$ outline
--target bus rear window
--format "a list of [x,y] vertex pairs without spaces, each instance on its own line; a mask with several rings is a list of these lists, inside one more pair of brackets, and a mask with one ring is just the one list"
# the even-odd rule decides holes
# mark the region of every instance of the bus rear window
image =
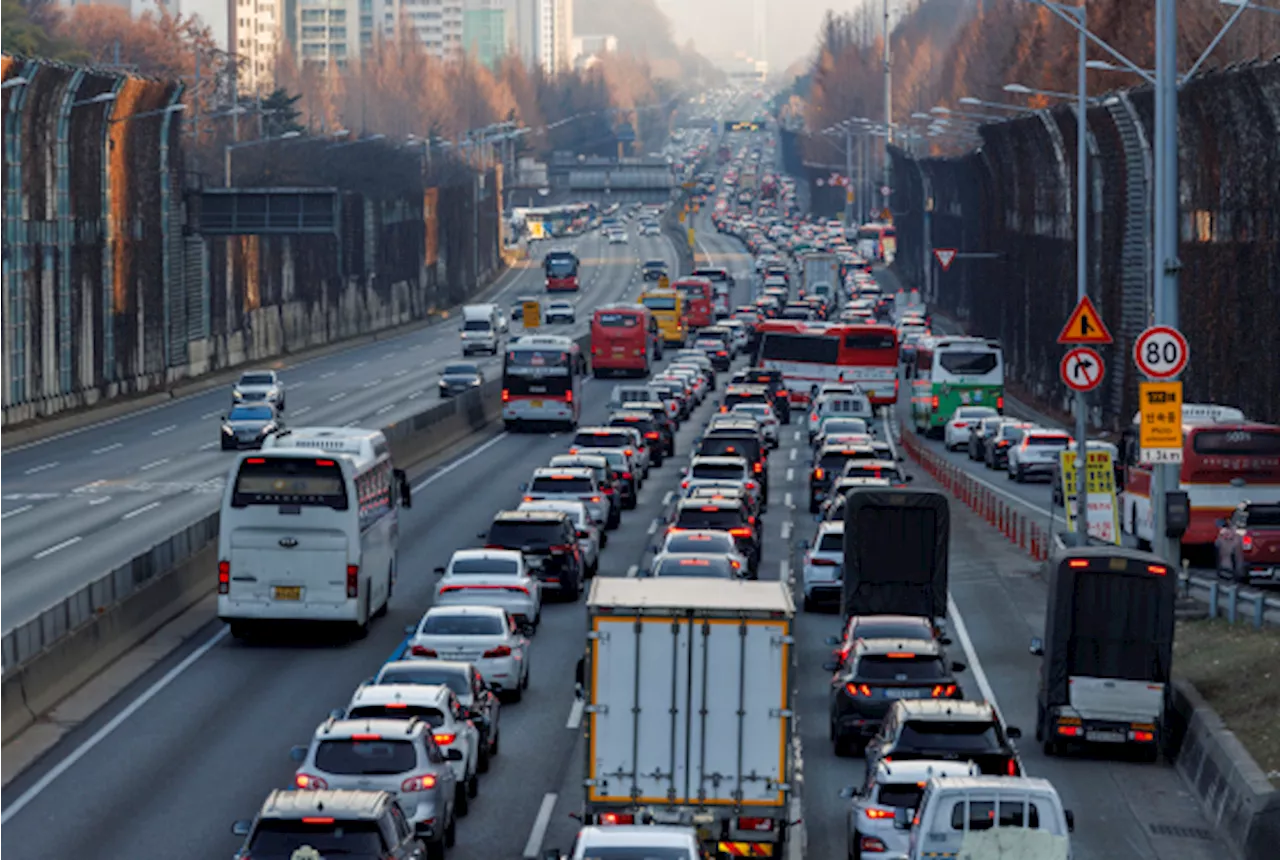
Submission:
[[632,314],[616,313],[601,313],[596,316],[595,321],[597,325],[613,328],[636,328],[639,324],[639,320],[637,316]]
[[833,365],[838,364],[839,342],[833,337],[775,333],[770,332],[765,335],[761,355],[762,360],[806,362]]
[[937,361],[947,372],[957,375],[982,375],[992,371],[998,366],[998,354],[993,352],[955,351],[944,351],[936,355]]
[[642,304],[651,310],[662,311],[674,311],[676,308],[676,300],[674,297],[654,296],[647,296],[642,299]]
[[891,350],[896,346],[895,335],[891,332],[870,332],[866,333],[850,333],[845,335],[844,344],[845,349],[860,350]]
[[1280,456],[1280,431],[1274,430],[1203,430],[1195,433],[1193,445],[1195,453],[1206,455],[1252,456]]
[[251,457],[242,462],[236,477],[231,503],[232,507],[241,508],[256,505],[275,505],[327,507],[337,510],[347,510],[348,501],[341,469],[336,461],[327,459]]

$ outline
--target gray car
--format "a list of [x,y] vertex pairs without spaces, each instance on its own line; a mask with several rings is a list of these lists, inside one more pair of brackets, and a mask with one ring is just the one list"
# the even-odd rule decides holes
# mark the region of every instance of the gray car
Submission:
[[442,372],[439,383],[440,397],[445,398],[455,396],[484,384],[485,380],[483,373],[477,364],[469,362],[460,362],[446,365]]
[[270,403],[263,401],[236,405],[229,414],[222,417],[221,434],[221,450],[260,449],[265,439],[271,434],[283,429],[283,422],[274,406]]
[[446,685],[453,691],[459,703],[468,710],[480,734],[482,741],[478,766],[480,773],[488,770],[490,758],[499,752],[501,703],[500,698],[484,681],[477,668],[469,662],[419,658],[385,663],[370,683],[376,685],[399,684]]
[[232,400],[234,404],[262,401],[271,402],[280,412],[285,410],[285,386],[274,370],[244,372],[232,389]]

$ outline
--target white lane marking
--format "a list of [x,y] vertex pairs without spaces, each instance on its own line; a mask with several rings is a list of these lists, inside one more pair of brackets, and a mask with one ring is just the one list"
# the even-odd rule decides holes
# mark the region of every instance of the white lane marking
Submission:
[[140,466],[138,471],[146,471],[152,469],[169,462],[169,458],[164,458],[159,460]]
[[798,442],[801,438],[801,432],[800,430],[796,430],[795,432],[794,430],[794,439]]
[[413,392],[408,395],[408,399],[415,399],[425,393],[425,389],[420,389]]
[[344,428],[352,428],[358,426],[360,422],[359,420],[355,420],[348,422],[343,425]]
[[658,529],[659,523],[656,519],[651,522],[647,532],[650,536],[654,535]]
[[462,457],[443,467],[412,488],[413,492],[416,493],[473,459],[506,438],[509,434],[503,432]]
[[61,464],[57,461],[46,463],[26,470],[24,474],[31,475],[54,468]]
[[364,389],[369,389],[377,386],[381,384],[383,380],[379,379],[375,379],[368,382],[361,386]]
[[336,371],[330,371],[320,375],[319,379],[327,379],[332,377],[336,375]]
[[794,479],[794,468],[788,468],[786,472],[786,479],[789,483]]
[[297,417],[307,413],[312,410],[312,406],[306,406],[297,410],[292,413],[293,417]]
[[100,455],[123,447],[123,443],[118,442],[110,445],[95,449],[91,452],[95,455]]
[[785,541],[789,539],[792,531],[792,522],[788,520],[782,523],[781,528],[781,538]]
[[393,360],[398,357],[398,353],[388,353],[381,358],[384,360]]
[[133,518],[158,507],[162,504],[160,501],[155,501],[132,511],[126,514],[121,517],[122,520],[128,520]]
[[366,365],[367,363],[366,361],[362,361],[356,363],[352,365],[352,369],[358,369]]
[[636,578],[638,574],[638,565],[633,564],[627,569],[626,574],[626,578]]
[[127,706],[72,752],[48,771],[28,789],[4,807],[0,817],[0,824],[6,824],[60,777],[74,766],[128,719],[179,677],[183,677],[190,667],[227,636],[228,628],[223,627]]
[[565,727],[570,730],[576,730],[580,728],[581,723],[583,716],[585,704],[584,699],[575,698]]
[[210,420],[223,414],[221,410],[216,410],[214,411],[208,412],[200,416],[200,420],[204,421],[206,420]]
[[798,455],[798,449],[793,447],[790,451],[790,458],[793,462],[797,459]]
[[336,402],[346,397],[347,396],[345,392],[340,392],[336,394],[329,397],[328,400],[330,402]]
[[82,540],[82,536],[74,536],[37,553],[32,557],[36,560],[42,559],[59,551],[75,544]]
[[543,799],[522,856],[528,860],[535,860],[539,857],[542,845],[558,795],[554,793],[547,793]]
[[784,506],[788,508],[794,508],[791,492],[784,493]]
[[674,497],[674,491],[668,491],[664,496],[662,502],[664,507],[670,505]]
[[150,435],[154,437],[163,435],[176,430],[178,425],[169,425],[158,429],[152,432]]
[[393,373],[393,377],[400,377],[405,375],[408,373],[408,369],[402,369]]
[[379,415],[384,414],[394,409],[398,405],[393,403],[385,406],[379,409],[374,415]]
[[957,637],[969,661],[969,668],[973,674],[985,699],[998,706],[995,695],[969,636],[966,625],[953,599],[948,595],[948,610]]
[[93,499],[89,501],[89,506],[95,506],[106,503],[110,501],[112,497],[110,496],[101,496]]
[[221,443],[215,442],[210,442],[200,446],[198,450],[203,451],[212,449],[218,446]]
[[293,391],[301,388],[307,384],[306,382],[298,382],[294,383],[290,383],[290,387]]
[[0,520],[6,519],[10,517],[18,515],[32,509],[34,505],[28,504],[0,514]]

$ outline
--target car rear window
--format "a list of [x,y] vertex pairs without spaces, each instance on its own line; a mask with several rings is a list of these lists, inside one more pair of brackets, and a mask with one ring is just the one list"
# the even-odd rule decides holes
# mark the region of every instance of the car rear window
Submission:
[[818,464],[827,474],[838,473],[842,471],[846,463],[860,456],[866,456],[859,452],[851,451],[848,453],[842,450],[824,453],[819,460]]
[[608,448],[621,447],[626,447],[633,444],[634,439],[628,434],[620,432],[616,433],[579,433],[574,437],[573,445],[580,447],[604,447]]
[[1265,527],[1269,528],[1280,527],[1280,506],[1265,506],[1251,505],[1246,510],[1246,523],[1248,528],[1254,528]]
[[952,750],[960,752],[978,752],[998,749],[1000,745],[994,725],[984,721],[961,721],[949,722],[915,721],[909,720],[904,724],[899,742],[903,747],[914,748]]
[[444,714],[436,708],[397,702],[396,703],[372,705],[363,705],[350,708],[347,719],[392,719],[405,720],[416,718],[423,720],[434,728],[444,725],[445,719]]
[[880,786],[877,796],[878,805],[892,809],[905,808],[918,809],[924,788],[914,783],[907,784],[884,784]]
[[1066,449],[1070,440],[1065,436],[1032,435],[1027,440],[1028,446],[1034,446]]
[[705,437],[699,447],[698,456],[740,456],[752,461],[760,459],[760,443],[758,439],[746,438],[741,438],[733,436],[713,436]]
[[947,672],[940,658],[936,656],[893,657],[886,655],[866,655],[858,660],[857,676],[862,679],[876,681],[932,681],[947,678]]
[[315,766],[326,773],[345,775],[384,775],[399,774],[414,769],[417,764],[417,756],[413,743],[407,740],[371,740],[342,739],[322,741],[315,751]]
[[683,528],[700,529],[725,530],[741,526],[744,520],[742,510],[735,508],[729,508],[709,507],[705,509],[695,506],[681,509],[677,516],[676,525]]
[[376,860],[384,855],[383,839],[377,821],[341,821],[322,817],[318,822],[264,819],[259,820],[247,852],[256,860],[290,860],[298,849],[307,846],[320,856],[341,856],[346,860]]
[[728,578],[733,577],[733,570],[727,559],[685,558],[676,557],[662,560],[656,572],[657,576],[670,576]]
[[421,633],[428,635],[499,635],[505,632],[503,618],[493,615],[468,615],[439,613],[429,615],[421,629]]
[[726,534],[706,535],[684,535],[677,533],[669,538],[663,549],[664,552],[673,554],[692,553],[734,552],[736,549],[731,538]]
[[556,494],[566,493],[585,494],[593,491],[592,482],[589,478],[570,476],[546,476],[534,478],[530,490],[535,493]]
[[742,466],[734,464],[715,464],[699,463],[692,466],[690,476],[694,478],[727,479],[741,479],[746,472]]
[[562,523],[554,520],[532,521],[510,520],[498,520],[492,524],[489,532],[487,544],[512,548],[547,545],[558,543],[563,533]]
[[650,416],[641,417],[637,416],[629,416],[615,418],[610,420],[610,426],[628,427],[632,427],[643,432],[648,432],[654,429],[654,419]]
[[472,692],[467,675],[459,671],[429,667],[420,667],[383,669],[375,679],[375,683],[383,685],[400,684],[431,686],[447,685],[457,696],[470,696]]
[[455,560],[449,568],[450,573],[463,575],[478,574],[511,575],[519,573],[519,564],[512,559],[502,558],[467,558]]
[[966,809],[968,817],[967,829],[973,831],[989,830],[995,827],[1028,827],[1037,830],[1041,823],[1037,804],[1031,802],[1029,811],[1025,802],[1001,799],[998,803],[998,813],[995,802],[990,801],[956,802],[952,808],[951,825],[952,830],[966,830]]
[[724,402],[725,406],[730,409],[738,404],[747,403],[757,403],[768,404],[768,396],[765,392],[755,393],[739,393],[735,392],[727,395]]
[[822,535],[817,551],[826,552],[843,552],[843,534],[839,532],[827,532]]
[[869,639],[874,638],[887,638],[910,639],[916,638],[933,639],[933,633],[927,625],[922,623],[910,623],[887,621],[876,619],[868,619],[859,622],[853,629],[853,638]]

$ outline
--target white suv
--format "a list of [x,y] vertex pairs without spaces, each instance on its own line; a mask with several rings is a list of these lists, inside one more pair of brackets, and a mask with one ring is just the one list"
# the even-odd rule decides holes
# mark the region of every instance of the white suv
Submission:
[[1010,448],[1008,455],[1007,478],[1023,484],[1029,476],[1052,476],[1060,458],[1060,452],[1067,449],[1071,443],[1071,438],[1066,432],[1041,428],[1026,430],[1020,442]]
[[819,605],[835,603],[838,607],[842,600],[843,578],[843,561],[844,521],[825,521],[820,524],[811,544],[806,550],[804,557],[802,579],[804,611],[814,611]]
[[998,417],[999,413],[993,407],[981,407],[968,406],[958,408],[944,428],[944,444],[947,450],[957,450],[962,447],[967,447],[970,435],[970,427],[987,418]]

